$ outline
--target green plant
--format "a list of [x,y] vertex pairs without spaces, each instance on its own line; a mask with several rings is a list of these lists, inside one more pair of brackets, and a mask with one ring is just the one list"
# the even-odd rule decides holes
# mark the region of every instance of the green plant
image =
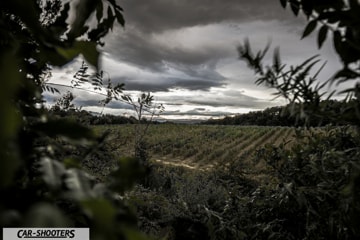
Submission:
[[[358,133],[359,121],[359,86],[354,82],[354,87],[341,92],[347,94],[344,105],[340,109],[341,114],[320,101],[326,94],[324,88],[328,82],[321,84],[316,80],[322,67],[313,75],[310,75],[312,69],[319,61],[317,56],[312,57],[297,66],[288,66],[280,61],[279,49],[275,49],[272,65],[264,65],[263,60],[268,49],[253,53],[248,40],[238,48],[240,58],[246,61],[258,76],[256,83],[265,85],[275,89],[277,96],[283,97],[289,101],[289,108],[292,114],[307,125],[313,116],[324,118],[330,117],[336,123],[346,123],[354,126],[349,128],[331,128],[315,131],[305,132],[305,136],[299,135],[303,140],[296,144],[289,150],[284,147],[268,146],[262,156],[275,171],[280,181],[279,188],[268,194],[262,195],[255,194],[258,209],[261,213],[259,218],[261,226],[265,227],[263,233],[267,233],[267,238],[282,239],[352,239],[359,238],[360,233],[355,226],[359,224],[359,190],[357,186],[359,179],[359,137]],[[343,69],[339,70],[328,83],[335,83],[340,84],[359,78],[360,40],[358,32],[360,3],[356,1],[346,1],[338,0],[330,1],[280,0],[284,9],[288,4],[295,15],[302,11],[306,16],[309,22],[305,29],[302,37],[306,37],[320,25],[317,46],[321,47],[326,38],[329,31],[333,32],[333,39],[334,47],[343,64]],[[328,94],[329,99],[335,92]]]
[[304,134],[299,131],[299,141],[288,150],[283,144],[278,147],[268,145],[262,152],[262,156],[273,169],[279,181],[278,188],[270,195],[256,197],[256,201],[260,203],[259,208],[268,207],[267,211],[262,213],[263,221],[269,221],[270,217],[277,220],[291,238],[296,239],[353,239],[359,236],[359,231],[355,226],[359,223],[356,216],[360,210],[356,203],[359,199],[354,199],[355,195],[349,195],[349,184],[356,175],[359,153],[358,144],[358,137],[350,128],[334,128],[321,130],[313,130]]
[[68,91],[67,93],[62,96],[62,97],[57,99],[54,105],[50,110],[54,112],[61,111],[74,110],[75,108],[74,104],[72,103],[75,98],[75,97],[72,92]]
[[140,225],[143,230],[158,237],[162,237],[166,236],[167,239],[244,239],[244,232],[245,226],[242,224],[244,219],[248,218],[246,210],[243,210],[242,203],[237,204],[236,196],[241,195],[247,195],[256,184],[240,176],[235,176],[223,171],[205,172],[190,170],[184,168],[158,165],[155,165],[150,178],[151,184],[151,188],[146,188],[138,186],[126,195],[139,215]]
[[[146,136],[149,127],[155,115],[158,115],[164,111],[164,107],[162,104],[158,104],[154,103],[154,96],[149,93],[143,93],[138,97],[136,102],[130,95],[122,95],[121,98],[133,108],[135,112],[136,116],[137,123],[134,127],[135,132],[134,134],[135,138],[134,147],[135,157],[140,161],[143,166],[149,166],[148,152],[146,148],[145,136]],[[145,114],[151,115],[149,120],[143,118]],[[144,120],[146,124],[142,125],[142,123]]]
[[[105,72],[102,70],[97,72],[89,73],[89,67],[87,63],[83,62],[79,70],[75,73],[74,77],[71,81],[71,85],[61,84],[57,84],[45,82],[45,86],[49,88],[49,85],[56,86],[66,86],[75,89],[93,93],[105,96],[99,103],[102,107],[102,110],[100,114],[102,117],[105,106],[112,101],[120,101],[129,104],[133,109],[135,113],[137,124],[134,125],[134,134],[135,138],[134,149],[134,156],[140,161],[142,166],[147,167],[149,163],[148,152],[146,149],[145,137],[149,127],[153,120],[154,116],[157,116],[164,111],[164,106],[161,104],[154,103],[154,96],[149,93],[143,93],[137,98],[137,102],[131,95],[123,93],[124,88],[124,84],[117,84],[114,87],[109,76],[105,82],[104,77]],[[75,108],[71,102],[74,98],[71,92],[69,92],[57,101],[52,109],[53,113],[57,110],[66,110],[71,107]],[[92,89],[89,89],[83,86],[91,84]],[[144,118],[145,115],[150,115],[149,119]]]
[[[96,47],[103,44],[101,39],[108,33],[116,22],[124,25],[121,7],[112,0],[84,0],[70,6],[70,2],[56,1],[36,1],[5,0],[0,2],[0,76],[2,83],[0,94],[0,159],[0,192],[2,197],[0,203],[0,226],[5,227],[59,227],[63,226],[90,227],[91,239],[140,239],[144,238],[136,230],[136,221],[125,202],[121,201],[112,186],[98,182],[91,176],[80,168],[79,162],[70,157],[58,158],[55,153],[62,146],[56,144],[56,140],[61,141],[67,146],[85,148],[84,157],[97,151],[105,138],[95,135],[91,129],[72,121],[63,119],[54,119],[49,116],[42,105],[41,93],[45,90],[56,91],[56,89],[46,85],[46,75],[50,66],[63,66],[81,54],[87,62],[97,68],[99,54]],[[87,22],[95,14],[97,23],[90,27]],[[71,11],[73,17],[72,22],[67,21]],[[113,179],[121,183],[120,179]]]

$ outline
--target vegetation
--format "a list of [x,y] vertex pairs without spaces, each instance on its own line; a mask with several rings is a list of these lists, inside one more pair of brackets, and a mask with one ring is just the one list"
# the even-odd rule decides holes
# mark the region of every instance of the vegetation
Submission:
[[317,25],[321,25],[318,37],[318,43],[320,48],[327,37],[327,31],[332,31],[334,47],[341,59],[344,67],[336,73],[333,78],[326,82],[320,83],[317,78],[322,66],[311,76],[312,70],[319,61],[318,56],[314,56],[306,60],[298,66],[288,66],[282,63],[278,47],[275,50],[273,56],[273,63],[270,65],[264,65],[263,60],[270,46],[254,54],[248,40],[238,47],[239,57],[248,63],[249,67],[254,70],[257,77],[256,84],[261,84],[276,89],[276,97],[283,97],[289,101],[292,114],[298,119],[303,119],[307,121],[313,116],[322,117],[328,116],[334,118],[334,121],[339,122],[346,120],[347,123],[358,126],[359,122],[359,85],[355,82],[353,87],[341,92],[347,94],[345,101],[347,102],[343,111],[346,115],[338,114],[331,108],[321,106],[322,98],[327,95],[327,99],[331,98],[335,92],[327,93],[324,89],[327,84],[339,84],[356,80],[359,76],[359,66],[360,54],[359,50],[360,42],[360,38],[358,32],[360,3],[356,0],[346,1],[338,0],[323,2],[312,2],[305,0],[280,0],[281,4],[285,8],[288,3],[295,15],[298,15],[300,11],[304,13],[309,21],[303,33],[303,37],[308,36],[311,32],[315,30]]
[[[216,126],[167,124],[151,126],[147,140],[152,164],[148,188],[138,184],[133,190],[126,193],[125,197],[137,212],[140,228],[145,232],[158,238],[175,239],[332,239],[356,239],[359,233],[356,227],[358,219],[358,204],[352,182],[357,176],[353,169],[358,159],[357,145],[359,140],[356,130],[350,127],[329,127],[304,130],[284,127]],[[112,130],[107,146],[108,151],[116,155],[132,155],[128,150],[134,141],[132,126],[96,126],[96,131]]]
[[[107,114],[100,115],[96,114],[93,114],[87,111],[79,109],[70,109],[66,111],[60,109],[56,109],[56,106],[51,109],[49,113],[52,117],[57,118],[64,118],[69,119],[73,121],[77,121],[85,125],[102,125],[131,124],[135,124],[139,122],[133,117],[130,117],[118,116]],[[146,119],[142,119],[141,123],[146,123]]]
[[[319,106],[320,112],[326,112],[329,114],[312,114],[304,118],[299,118],[292,110],[301,108],[301,104],[292,103],[282,107],[274,107],[268,108],[262,111],[256,111],[238,115],[231,117],[227,117],[220,119],[211,119],[204,122],[204,124],[238,125],[246,125],[269,126],[286,126],[301,127],[305,126],[318,127],[329,125],[338,126],[344,126],[352,123],[352,105],[354,104],[354,100],[350,101],[339,101],[330,99],[319,102]],[[337,118],[342,115],[341,119]]]
[[[340,115],[335,109],[321,106],[325,84],[317,83],[318,72],[311,76],[311,70],[318,61],[317,57],[309,58],[298,66],[287,66],[281,62],[279,51],[275,51],[272,65],[264,66],[262,61],[268,49],[253,54],[249,41],[239,47],[239,56],[246,61],[258,76],[257,84],[264,84],[277,90],[277,95],[289,100],[289,111],[296,120],[304,121],[304,125],[310,125],[313,115],[320,119],[329,116],[336,124],[343,123],[351,124],[351,127],[328,127],[322,130],[297,131],[297,140],[289,148],[284,144],[277,146],[268,145],[258,151],[257,157],[266,161],[268,167],[273,170],[274,184],[252,182],[244,176],[233,174],[229,176],[220,172],[208,174],[206,178],[174,172],[168,168],[155,176],[159,177],[168,176],[168,181],[159,181],[166,184],[159,185],[157,189],[149,192],[139,189],[140,195],[146,198],[156,195],[162,206],[161,211],[153,212],[140,202],[137,206],[144,226],[151,224],[160,236],[164,228],[170,237],[176,238],[180,235],[184,238],[227,239],[359,239],[360,194],[359,185],[360,174],[359,161],[359,87],[355,81],[354,87],[342,92],[348,94],[345,100],[346,107],[341,107]],[[329,32],[333,32],[334,46],[343,63],[343,68],[336,73],[330,83],[356,80],[359,76],[360,40],[358,32],[360,3],[356,0],[337,1],[280,0],[283,7],[289,6],[296,16],[302,11],[308,18],[309,22],[304,31],[303,37],[307,36],[319,26],[318,45],[321,47]],[[212,192],[223,197],[214,199],[221,200],[214,204]],[[209,183],[213,192],[208,191],[203,182]],[[182,186],[191,184],[184,192]],[[146,212],[154,213],[155,215],[140,214]],[[178,219],[182,219],[182,225],[178,225]],[[221,187],[221,183],[225,183],[225,190]],[[189,178],[197,181],[187,182]],[[138,198],[139,193],[132,193]],[[330,92],[328,99],[334,94]],[[199,231],[194,231],[195,225]],[[187,199],[188,194],[193,197]],[[181,233],[188,233],[184,237]],[[175,195],[176,199],[170,199]]]
[[[278,48],[274,52],[272,65],[263,65],[263,59],[267,52],[268,47],[254,54],[248,41],[238,47],[240,58],[247,62],[257,75],[256,84],[264,84],[276,90],[276,95],[283,97],[289,101],[292,114],[298,119],[304,119],[307,125],[312,116],[333,116],[336,122],[347,122],[355,127],[357,133],[353,135],[343,129],[329,130],[323,134],[311,134],[306,144],[293,147],[289,153],[282,148],[270,149],[265,156],[270,165],[276,169],[281,184],[279,189],[290,194],[289,201],[281,201],[284,206],[275,210],[275,221],[276,229],[297,229],[288,224],[288,219],[293,217],[298,226],[303,225],[302,231],[297,232],[277,234],[274,228],[270,228],[274,237],[281,238],[285,236],[289,239],[355,239],[360,237],[359,230],[353,227],[359,224],[360,209],[359,202],[360,193],[358,185],[360,173],[358,156],[359,152],[359,85],[355,82],[354,87],[341,92],[347,94],[346,100],[350,106],[342,110],[347,114],[337,114],[333,109],[321,107],[321,100],[326,94],[324,88],[327,82],[320,84],[317,80],[318,74],[322,67],[312,76],[311,71],[318,61],[317,56],[311,57],[298,66],[288,66],[282,63]],[[302,11],[309,20],[302,37],[308,36],[319,25],[318,43],[319,49],[327,37],[327,32],[333,32],[333,41],[335,50],[342,60],[343,68],[337,72],[329,82],[340,84],[358,79],[359,75],[360,52],[359,17],[360,3],[355,0],[345,1],[337,0],[331,1],[281,0],[281,4],[284,8],[288,5],[296,16]],[[327,99],[332,96],[335,92],[328,94]]]
[[[46,84],[51,66],[63,66],[81,54],[87,62],[97,68],[99,54],[96,47],[103,44],[102,39],[112,28],[115,23],[124,24],[121,7],[113,0],[79,1],[75,4],[58,0],[54,1],[36,1],[5,0],[0,2],[0,78],[2,82],[0,93],[0,160],[0,192],[1,196],[0,207],[0,227],[69,227],[90,227],[91,239],[143,239],[142,235],[136,231],[136,220],[125,201],[119,198],[118,192],[129,186],[131,182],[125,183],[118,180],[124,177],[124,165],[121,172],[111,169],[114,174],[111,183],[100,183],[80,167],[85,162],[100,154],[104,136],[97,136],[92,130],[77,122],[66,119],[52,118],[43,107],[41,92],[58,90]],[[128,164],[129,172],[135,172],[135,165]],[[91,17],[95,17],[96,24],[88,25]],[[71,22],[67,21],[71,11],[73,17]]]
[[[163,237],[170,239],[209,239],[212,234],[212,238],[233,238],[239,236],[245,236],[246,229],[236,227],[231,223],[245,216],[228,216],[228,211],[232,211],[230,204],[232,197],[241,197],[246,202],[250,193],[266,182],[276,184],[276,180],[264,161],[259,158],[258,147],[269,145],[274,146],[283,145],[286,141],[290,141],[295,131],[291,128],[251,127],[236,127],[163,124],[159,125],[152,125],[146,138],[147,148],[152,163],[148,188],[138,185],[125,195],[137,212],[139,219],[139,225],[142,230],[158,238]],[[96,126],[95,130],[99,132],[111,130],[106,147],[107,151],[122,157],[134,155],[131,148],[135,140],[132,125],[122,126]],[[99,175],[104,172],[101,170],[92,174]]]
[[[151,126],[145,138],[147,152],[153,162],[159,162],[172,165],[185,166],[192,168],[201,169],[212,168],[216,169],[228,166],[238,161],[243,162],[249,157],[256,153],[256,149],[268,143],[279,145],[291,140],[295,132],[293,128],[279,127],[258,127],[212,126],[184,125],[172,124],[160,124]],[[111,139],[107,145],[110,151],[119,156],[130,156],[134,155],[135,133],[132,125],[110,126],[95,126],[94,128],[98,133],[109,131],[109,139]]]
[[[311,70],[318,61],[317,57],[310,58],[298,66],[288,66],[281,62],[279,50],[275,51],[272,65],[263,65],[263,59],[268,49],[253,54],[249,41],[238,47],[239,56],[248,63],[258,77],[257,84],[264,84],[277,90],[277,95],[289,101],[288,110],[293,118],[310,126],[313,117],[325,121],[328,116],[335,125],[348,124],[352,126],[316,128],[306,130],[282,127],[203,126],[155,125],[148,129],[148,134],[139,136],[127,127],[111,127],[109,132],[99,127],[91,129],[68,118],[60,118],[50,114],[43,107],[42,91],[58,91],[45,83],[51,66],[63,66],[81,54],[87,62],[97,68],[98,53],[96,47],[103,44],[102,39],[117,22],[124,26],[121,7],[113,0],[82,0],[73,5],[63,1],[3,0],[0,4],[0,77],[2,84],[0,91],[0,195],[0,227],[90,227],[92,239],[145,239],[136,227],[155,238],[180,239],[360,239],[360,211],[359,86],[356,82],[359,76],[360,45],[359,24],[360,3],[356,0],[309,1],[305,0],[280,0],[283,7],[289,6],[296,16],[303,12],[309,21],[302,36],[307,36],[320,25],[317,43],[320,48],[327,37],[332,36],[335,49],[344,65],[329,82],[338,83],[353,81],[355,86],[343,92],[348,96],[339,111],[327,107],[330,101],[323,102],[325,84],[316,84],[318,73],[311,76]],[[131,188],[144,172],[136,153],[143,152],[154,158],[145,184],[138,184]],[[84,65],[73,85],[86,81],[94,86],[102,86],[102,71],[88,75]],[[68,94],[53,110],[60,113],[84,114],[71,105],[72,94]],[[138,110],[137,124],[141,123],[141,109],[151,107],[151,95],[142,95],[134,108]],[[113,86],[109,85],[103,104],[120,97],[123,85]],[[96,18],[93,28],[88,25],[92,16]],[[70,11],[75,16],[72,22],[67,21]],[[123,101],[136,102],[125,96]]]

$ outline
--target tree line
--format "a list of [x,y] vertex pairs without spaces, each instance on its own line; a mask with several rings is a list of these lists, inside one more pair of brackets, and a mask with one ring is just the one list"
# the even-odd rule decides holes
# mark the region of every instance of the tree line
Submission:
[[[324,112],[328,112],[330,114],[322,115],[317,115],[313,114],[306,119],[297,114],[292,110],[301,108],[302,106],[298,104],[289,104],[285,106],[279,106],[267,108],[261,111],[253,111],[243,114],[239,114],[235,116],[229,116],[219,119],[209,119],[202,124],[219,125],[239,125],[278,126],[300,127],[303,126],[319,127],[328,125],[339,126],[350,124],[352,123],[347,120],[347,116],[351,114],[350,110],[353,103],[353,101],[345,102],[347,101],[341,101],[330,99],[332,100],[325,100],[320,102],[319,106]],[[343,117],[340,122],[337,117],[339,115]]]

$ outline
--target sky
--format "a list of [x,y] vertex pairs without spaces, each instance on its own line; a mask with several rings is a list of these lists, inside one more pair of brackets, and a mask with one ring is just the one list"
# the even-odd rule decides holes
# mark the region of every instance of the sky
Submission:
[[[118,4],[124,8],[125,27],[117,26],[104,40],[105,46],[99,49],[101,53],[100,66],[111,79],[113,83],[125,83],[126,93],[136,96],[142,92],[152,92],[157,103],[162,103],[166,109],[161,115],[161,119],[202,119],[215,118],[249,112],[286,104],[283,99],[273,99],[273,90],[254,84],[256,78],[245,62],[239,59],[237,48],[247,37],[255,50],[263,49],[270,41],[269,59],[271,59],[273,47],[279,47],[283,62],[289,64],[298,64],[318,53],[323,62],[328,62],[319,77],[319,81],[327,81],[340,67],[340,63],[330,41],[326,41],[321,50],[317,49],[316,34],[301,40],[301,35],[306,24],[304,17],[295,17],[289,9],[284,10],[278,0],[149,0],[117,0]],[[75,105],[90,111],[101,111],[102,107],[98,103],[102,96],[84,91],[75,91]],[[79,58],[60,69],[54,69],[51,82],[69,85],[73,74],[80,68],[82,60]],[[121,102],[114,101],[105,107],[104,112],[116,115],[132,115],[131,107]],[[51,101],[59,96],[46,93],[45,98]]]

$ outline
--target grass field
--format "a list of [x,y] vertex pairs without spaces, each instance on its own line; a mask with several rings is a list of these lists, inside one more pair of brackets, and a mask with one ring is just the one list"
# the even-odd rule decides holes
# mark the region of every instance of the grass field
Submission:
[[[233,161],[245,161],[250,156],[259,148],[267,144],[279,145],[285,142],[289,142],[293,139],[294,129],[286,127],[237,126],[219,126],[162,124],[164,125],[151,125],[145,137],[147,147],[152,159],[162,159],[171,162],[181,161],[190,165],[200,167],[211,165],[225,165]],[[134,138],[134,125],[107,125],[95,127],[96,131],[101,132],[108,130],[111,132],[108,141],[119,155],[129,155],[133,154]]]
[[[122,196],[135,211],[138,219],[138,225],[143,232],[157,239],[319,239],[318,236],[327,236],[329,224],[329,215],[334,216],[338,233],[344,234],[341,226],[350,226],[347,221],[349,217],[347,208],[342,208],[349,200],[343,189],[350,189],[348,184],[353,162],[358,162],[358,156],[355,150],[359,140],[352,127],[331,127],[308,129],[299,129],[282,127],[193,125],[161,124],[150,126],[144,138],[148,160],[152,163],[146,181],[136,185]],[[111,164],[106,165],[106,159],[117,159],[134,156],[135,125],[105,125],[93,127],[99,134],[109,130],[109,134],[104,144],[103,154],[95,157],[96,161],[87,166],[101,181],[106,179],[106,172],[111,172]],[[125,169],[120,180],[126,181],[129,176]],[[141,124],[138,128],[146,126]]]
[[[162,124],[160,125],[151,125],[145,137],[146,147],[151,163],[176,166],[203,171],[223,169],[227,169],[242,166],[237,170],[250,175],[257,175],[264,172],[264,165],[262,160],[257,157],[257,151],[266,145],[275,145],[286,144],[290,146],[294,139],[295,129],[287,127],[236,126],[193,125]],[[96,126],[95,130],[100,133],[109,130],[110,134],[107,140],[108,147],[116,157],[130,156],[134,156],[134,129],[135,125],[105,125],[103,126]]]

